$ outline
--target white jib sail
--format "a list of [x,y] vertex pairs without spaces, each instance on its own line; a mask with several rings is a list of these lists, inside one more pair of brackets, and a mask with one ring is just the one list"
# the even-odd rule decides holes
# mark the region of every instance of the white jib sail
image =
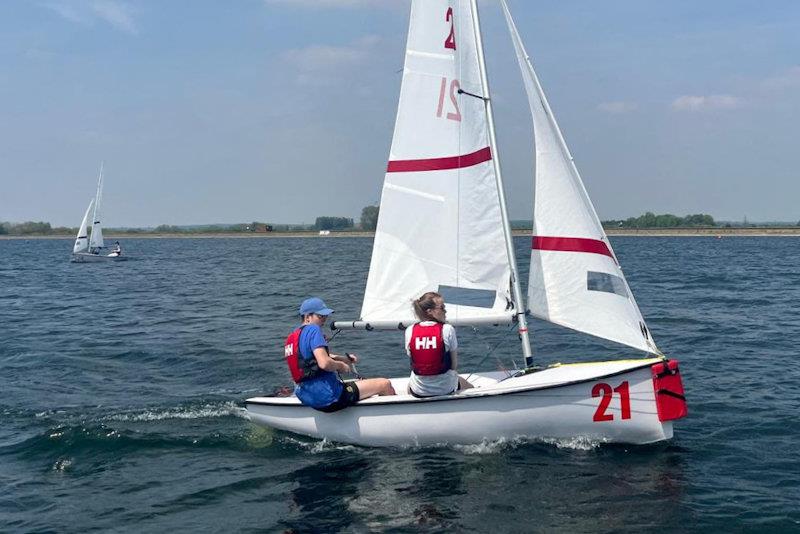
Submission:
[[650,334],[587,193],[517,31],[505,0],[501,1],[520,65],[533,118],[535,142],[536,164],[532,249],[528,296],[531,313],[535,316],[560,325],[649,352],[659,352]]
[[87,208],[78,232],[73,249],[73,253],[78,253],[86,251],[89,245],[88,241],[87,228],[91,210],[93,205],[94,199],[91,199]]
[[492,317],[509,318],[513,311],[510,289],[510,269],[504,239],[484,102],[481,97],[481,76],[478,63],[476,38],[468,0],[413,0],[397,119],[383,189],[370,269],[361,314],[363,321],[414,321],[411,301],[428,291],[439,291],[445,298],[449,320],[461,323],[483,322]]
[[90,248],[95,249],[100,249],[104,247],[104,242],[102,232],[100,216],[100,203],[102,195],[103,173],[103,165],[101,162],[101,167],[95,200],[94,212],[92,221],[92,230],[90,238]]

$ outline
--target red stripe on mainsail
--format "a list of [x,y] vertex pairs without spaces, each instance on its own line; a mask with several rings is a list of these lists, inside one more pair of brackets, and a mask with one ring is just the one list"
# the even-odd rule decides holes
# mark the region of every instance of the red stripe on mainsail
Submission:
[[584,238],[555,237],[533,236],[532,243],[532,249],[556,251],[594,253],[608,256],[616,261],[613,254],[604,241]]
[[388,162],[387,172],[411,172],[454,169],[469,167],[488,161],[492,159],[491,151],[490,147],[486,147],[475,152],[468,154],[450,157],[412,160],[394,160]]

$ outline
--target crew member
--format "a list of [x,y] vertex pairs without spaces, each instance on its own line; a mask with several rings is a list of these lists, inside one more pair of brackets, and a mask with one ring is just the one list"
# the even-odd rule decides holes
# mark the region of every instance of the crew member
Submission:
[[322,329],[328,316],[335,311],[328,308],[320,298],[313,297],[307,299],[301,304],[299,312],[303,323],[290,334],[285,343],[285,355],[293,380],[297,383],[295,394],[302,403],[324,412],[334,412],[355,404],[361,399],[376,395],[394,395],[395,391],[387,378],[372,378],[343,382],[336,372],[349,372],[359,358],[354,354],[339,355],[330,353]]
[[412,370],[409,381],[409,392],[416,397],[427,397],[452,394],[464,389],[473,387],[469,382],[457,375],[457,340],[455,330],[452,325],[446,323],[446,308],[442,296],[435,292],[428,292],[413,302],[414,312],[421,321],[408,327],[405,332],[405,349],[411,360]]

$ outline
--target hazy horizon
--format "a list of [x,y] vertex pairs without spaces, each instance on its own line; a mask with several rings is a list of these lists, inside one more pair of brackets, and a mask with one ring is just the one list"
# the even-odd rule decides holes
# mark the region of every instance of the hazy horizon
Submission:
[[[394,123],[408,20],[408,0],[262,0],[221,5],[211,1],[11,0],[0,5],[0,172],[0,222],[46,221],[55,226],[77,227],[94,190],[101,161],[105,161],[104,224],[112,228],[202,224],[203,220],[258,221],[306,225],[323,215],[359,218],[362,207],[378,202]],[[601,220],[623,219],[645,213],[708,214],[721,221],[798,221],[800,151],[794,147],[800,112],[800,36],[796,31],[800,4],[784,0],[761,4],[738,0],[722,3],[632,1],[602,4],[588,0],[543,4],[509,0],[509,5]],[[510,40],[497,1],[479,2],[511,219],[529,219],[532,207],[532,131],[526,99]]]
[[[139,226],[121,225],[104,225],[104,229],[123,230],[153,230],[159,226],[165,225],[185,229],[208,227],[224,227],[244,225],[254,222],[279,226],[304,226],[313,227],[315,223],[311,222],[300,223],[265,220],[250,221],[216,222],[208,223],[198,222],[174,225],[168,223],[150,224]],[[756,226],[769,225],[800,226],[800,221],[786,220],[731,220],[714,218],[715,224],[720,225],[730,224],[738,226],[743,225],[752,225]],[[514,226],[533,222],[529,219],[513,219],[509,222]],[[37,222],[49,223],[49,221],[8,221],[0,220],[0,223],[21,224],[29,222],[39,223]],[[55,225],[51,223],[52,228],[63,227],[75,229],[80,225]],[[603,223],[615,221],[622,219],[608,218],[610,219],[601,219]],[[359,218],[352,217],[355,227],[359,226]],[[88,227],[89,233],[91,233],[91,227]]]

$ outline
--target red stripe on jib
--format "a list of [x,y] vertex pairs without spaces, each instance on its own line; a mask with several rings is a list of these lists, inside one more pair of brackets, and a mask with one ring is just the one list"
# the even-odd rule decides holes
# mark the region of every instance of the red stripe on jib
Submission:
[[556,251],[594,253],[608,256],[616,261],[612,253],[604,241],[584,238],[555,237],[533,236],[532,245],[532,249]]
[[491,151],[490,147],[486,147],[475,152],[463,155],[448,157],[427,159],[407,160],[394,160],[388,162],[387,172],[412,172],[455,169],[473,166],[488,161],[492,159]]

